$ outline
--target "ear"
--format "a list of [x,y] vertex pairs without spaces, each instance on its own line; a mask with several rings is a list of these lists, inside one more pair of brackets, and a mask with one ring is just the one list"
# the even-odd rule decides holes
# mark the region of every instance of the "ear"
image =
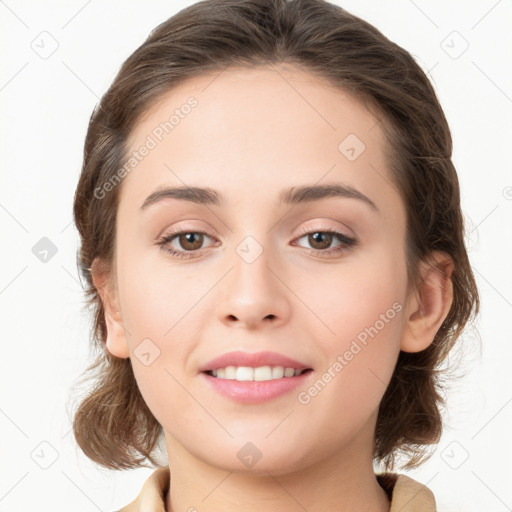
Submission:
[[91,265],[91,274],[93,282],[101,298],[105,313],[105,320],[107,328],[107,334],[106,347],[111,354],[120,358],[129,358],[129,347],[119,305],[119,298],[112,279],[111,270],[102,260],[96,258]]
[[409,295],[406,306],[405,324],[401,342],[401,350],[405,352],[418,352],[427,348],[433,341],[436,334],[449,312],[453,299],[453,288],[451,278],[454,267],[454,263],[450,256],[440,251],[434,251],[431,255],[432,263],[422,261],[420,270],[421,280],[418,289],[412,291]]

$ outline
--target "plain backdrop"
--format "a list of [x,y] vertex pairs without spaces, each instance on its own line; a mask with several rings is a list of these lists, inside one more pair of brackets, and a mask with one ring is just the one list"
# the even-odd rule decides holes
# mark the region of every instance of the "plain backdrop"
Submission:
[[[0,512],[20,512],[30,510],[111,512],[133,500],[152,469],[112,472],[97,467],[76,448],[67,407],[71,388],[89,361],[89,319],[83,309],[83,295],[76,268],[77,232],[72,221],[72,201],[81,166],[84,136],[91,111],[111,82],[123,61],[140,45],[154,27],[194,1],[114,1],[84,0],[54,1],[0,0],[1,64],[0,68],[1,142],[0,224],[2,244],[0,275],[1,346],[0,367]],[[455,164],[458,170],[468,234],[468,248],[480,290],[482,305],[477,331],[467,330],[461,343],[462,351],[451,360],[468,374],[453,384],[448,393],[447,427],[433,457],[418,470],[407,473],[434,490],[440,511],[504,511],[512,509],[511,458],[512,393],[510,363],[512,356],[512,278],[510,268],[512,249],[512,174],[511,170],[512,112],[512,0],[413,0],[339,0],[333,2],[364,18],[410,52],[431,78],[452,129]],[[51,248],[46,263],[38,257],[39,243]]]

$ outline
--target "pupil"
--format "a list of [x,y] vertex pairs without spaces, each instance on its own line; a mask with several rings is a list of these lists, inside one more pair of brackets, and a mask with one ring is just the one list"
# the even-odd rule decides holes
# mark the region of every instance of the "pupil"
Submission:
[[[318,248],[325,248],[329,246],[331,241],[332,235],[333,234],[328,233],[324,233],[318,232],[311,235],[310,235],[314,242],[315,243],[320,243],[320,247]],[[322,239],[323,237],[323,241],[322,243]]]
[[[180,236],[180,242],[184,248],[188,248],[186,244],[192,244],[192,247],[188,247],[189,249],[194,250],[200,248],[202,244],[202,240],[201,236],[203,236],[196,233],[186,233],[186,234]],[[194,243],[194,238],[196,238],[196,240]]]

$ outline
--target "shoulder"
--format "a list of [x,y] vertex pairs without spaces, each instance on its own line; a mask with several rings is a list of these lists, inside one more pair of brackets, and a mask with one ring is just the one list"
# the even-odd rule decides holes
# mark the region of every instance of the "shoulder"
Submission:
[[390,512],[437,512],[436,504],[434,496],[431,490],[425,485],[403,474],[389,473],[376,474],[378,482],[388,494],[391,500],[391,505]]
[[[391,502],[390,512],[437,512],[434,495],[428,487],[405,475],[394,473],[382,473],[375,476],[383,489],[387,492]],[[145,482],[137,498],[127,505],[116,512],[165,512],[165,498],[170,482],[170,471],[168,466],[154,471]]]

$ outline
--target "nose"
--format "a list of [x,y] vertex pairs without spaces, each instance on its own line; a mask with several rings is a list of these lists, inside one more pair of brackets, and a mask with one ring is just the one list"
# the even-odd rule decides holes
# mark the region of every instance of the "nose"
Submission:
[[217,312],[219,320],[227,326],[253,330],[265,328],[271,326],[275,328],[285,324],[288,320],[291,308],[290,299],[291,291],[285,286],[286,278],[278,265],[268,256],[270,252],[264,251],[252,261],[248,260],[236,253],[233,259],[233,268],[226,277],[222,286]]

